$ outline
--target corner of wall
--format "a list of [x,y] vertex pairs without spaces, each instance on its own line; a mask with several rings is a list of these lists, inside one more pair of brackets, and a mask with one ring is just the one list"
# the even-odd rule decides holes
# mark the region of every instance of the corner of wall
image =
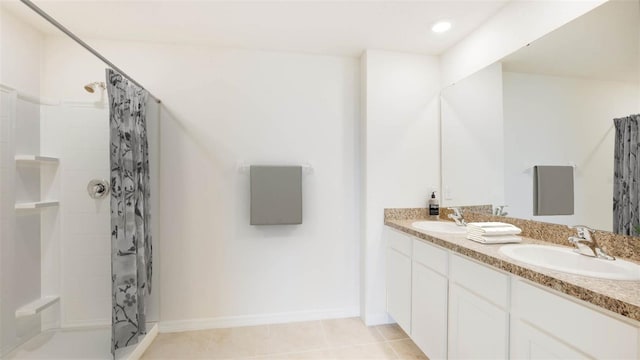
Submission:
[[360,263],[359,266],[360,276],[359,280],[360,290],[359,298],[360,308],[360,316],[364,321],[366,318],[366,298],[365,294],[366,280],[366,217],[367,213],[366,208],[366,198],[367,182],[366,184],[367,160],[366,151],[367,147],[366,134],[367,128],[366,124],[367,116],[367,69],[368,51],[366,50],[361,54],[360,61],[360,107],[359,130],[359,172],[360,176],[359,183],[359,189],[360,193],[359,198],[359,236],[359,250],[360,254],[359,259]]

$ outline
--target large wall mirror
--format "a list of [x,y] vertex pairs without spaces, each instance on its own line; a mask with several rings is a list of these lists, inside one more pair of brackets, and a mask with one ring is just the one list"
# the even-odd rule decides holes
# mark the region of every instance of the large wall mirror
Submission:
[[[610,1],[527,46],[444,90],[441,97],[442,113],[442,206],[483,205],[506,206],[507,216],[568,225],[580,224],[612,232],[615,127],[613,119],[640,113],[640,0],[628,1]],[[573,170],[573,215],[534,216],[534,166],[570,166]]]

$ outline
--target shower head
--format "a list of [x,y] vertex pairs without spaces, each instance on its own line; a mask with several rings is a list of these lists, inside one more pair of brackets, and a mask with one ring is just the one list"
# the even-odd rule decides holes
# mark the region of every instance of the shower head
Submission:
[[84,86],[84,88],[87,92],[92,93],[94,93],[97,87],[103,90],[106,89],[106,84],[103,82],[94,82]]

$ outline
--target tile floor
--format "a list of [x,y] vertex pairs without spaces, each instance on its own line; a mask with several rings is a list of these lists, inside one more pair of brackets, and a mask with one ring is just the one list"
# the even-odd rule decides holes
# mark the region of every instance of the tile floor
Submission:
[[428,359],[397,325],[384,325],[368,327],[358,318],[349,318],[258,326],[159,334],[142,358],[143,360],[156,359],[417,359]]

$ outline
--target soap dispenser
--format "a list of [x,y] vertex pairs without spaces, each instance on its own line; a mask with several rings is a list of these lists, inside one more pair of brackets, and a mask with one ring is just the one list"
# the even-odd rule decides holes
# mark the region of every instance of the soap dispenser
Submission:
[[429,214],[429,218],[436,220],[438,219],[439,215],[439,204],[434,191],[431,195],[430,199],[428,201]]

